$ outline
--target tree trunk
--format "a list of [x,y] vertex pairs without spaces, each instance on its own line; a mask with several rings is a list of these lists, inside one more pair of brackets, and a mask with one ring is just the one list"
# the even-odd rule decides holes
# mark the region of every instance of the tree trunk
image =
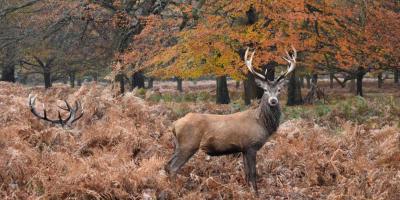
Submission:
[[93,75],[93,81],[96,82],[98,81],[98,74],[96,71]]
[[300,77],[300,87],[303,88],[304,88],[305,84],[304,83],[304,76],[300,76],[299,79]]
[[332,72],[330,72],[330,78],[329,76],[330,80],[330,88],[333,89],[334,87],[334,73]]
[[47,89],[51,87],[52,87],[51,75],[50,71],[48,71],[46,70],[43,74],[44,78],[45,88]]
[[311,79],[312,84],[317,85],[318,79],[318,74],[314,73],[312,76],[312,81]]
[[67,84],[68,82],[68,77],[62,77],[62,82],[63,84]]
[[15,65],[12,63],[8,64],[4,66],[3,66],[2,70],[1,81],[13,82],[17,81],[15,79]]
[[145,86],[145,78],[143,72],[139,72],[141,71],[137,72],[136,72],[132,75],[131,80],[131,90],[132,90],[137,87],[138,88],[144,88]]
[[23,74],[22,73],[20,80],[19,81],[23,84],[27,84],[28,76],[29,75]]
[[176,77],[177,85],[177,89],[179,92],[183,92],[182,79],[178,77]]
[[125,75],[120,73],[121,74],[116,75],[115,80],[119,82],[120,90],[120,92],[118,93],[123,94],[125,93]]
[[363,96],[363,85],[362,83],[364,76],[366,73],[365,69],[363,67],[359,67],[357,71],[356,77],[357,79],[357,86],[356,95],[361,96]]
[[382,88],[383,82],[383,74],[381,73],[379,73],[377,79],[378,77],[378,88]]
[[216,103],[219,104],[229,104],[230,102],[229,93],[227,85],[227,77],[225,76],[219,76],[221,77],[217,77],[216,82],[217,82]]
[[75,77],[75,72],[70,72],[69,75],[69,79],[70,87],[73,88],[75,87],[75,79],[76,75]]
[[148,80],[148,88],[153,88],[154,78],[150,77]]
[[400,70],[398,69],[394,69],[394,83],[399,83]]
[[46,63],[41,60],[40,58],[36,57],[34,57],[35,59],[42,69],[44,79],[45,89],[52,87],[52,79],[51,75],[52,63],[55,59],[56,58],[52,58],[48,59]]
[[[298,77],[296,75],[296,70],[294,70],[290,76],[288,87],[288,96],[287,105],[290,106],[297,105],[301,105],[303,102],[301,92],[301,88],[299,82],[300,81]],[[314,80],[314,74],[313,76],[313,82]]]
[[267,80],[272,81],[276,80],[275,79],[275,67],[279,64],[275,62],[270,62],[272,63],[267,64],[266,69],[268,69],[266,76]]
[[353,77],[350,81],[349,88],[349,92],[351,93],[355,93],[356,91],[356,85],[355,80]]
[[257,98],[257,89],[258,87],[255,82],[254,77],[251,73],[248,73],[247,76],[247,80],[246,78],[243,82],[244,88],[244,100],[246,105],[248,105],[252,102],[250,101]]
[[17,51],[16,45],[8,45],[10,46],[6,47],[3,49],[4,57],[2,72],[0,81],[14,82],[16,81],[15,76],[16,55],[16,49]]
[[82,86],[82,80],[83,79],[79,78],[77,80],[77,86],[80,86],[78,87]]
[[306,85],[309,90],[311,87],[311,77],[308,75],[306,75],[306,84],[308,85]]

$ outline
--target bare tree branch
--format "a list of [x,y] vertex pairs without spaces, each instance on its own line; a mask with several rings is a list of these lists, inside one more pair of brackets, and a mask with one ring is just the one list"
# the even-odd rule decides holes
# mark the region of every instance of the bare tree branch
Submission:
[[0,11],[0,19],[5,17],[5,16],[14,12],[20,9],[21,9],[31,6],[40,1],[42,0],[32,0],[30,1],[29,1],[19,5],[9,7],[5,9]]

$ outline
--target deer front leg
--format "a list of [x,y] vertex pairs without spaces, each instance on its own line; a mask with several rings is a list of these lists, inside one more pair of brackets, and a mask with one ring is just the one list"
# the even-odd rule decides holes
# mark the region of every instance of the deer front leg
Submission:
[[169,163],[169,165],[168,169],[170,174],[173,179],[175,179],[177,173],[182,166],[197,152],[197,149],[178,149],[176,155],[173,157]]
[[248,186],[249,184],[249,168],[246,155],[245,153],[242,153],[243,161],[244,170],[245,174],[245,180]]
[[176,162],[175,159],[176,161],[177,153],[178,153],[177,150],[176,148],[172,156],[165,166],[164,169],[167,173],[170,173],[171,169],[171,167],[172,163]]
[[258,197],[258,190],[256,180],[257,176],[256,165],[256,155],[257,151],[252,149],[250,149],[245,152],[245,156],[248,164],[249,182],[250,182],[252,186],[255,191],[255,192]]

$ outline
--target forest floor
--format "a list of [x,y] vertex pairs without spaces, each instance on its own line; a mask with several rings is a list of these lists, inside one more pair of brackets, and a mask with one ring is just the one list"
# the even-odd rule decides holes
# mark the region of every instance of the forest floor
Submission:
[[[214,105],[215,90],[211,84],[184,85],[185,93],[176,93],[172,84],[159,85],[153,90],[136,90],[119,97],[113,97],[109,87],[92,84],[87,84],[76,90],[60,84],[46,91],[41,87],[27,87],[17,84],[0,82],[0,175],[0,199],[258,199],[400,199],[400,94],[398,86],[385,84],[383,89],[379,89],[372,83],[365,83],[366,98],[354,97],[344,88],[329,89],[323,85],[329,99],[329,104],[319,103],[315,105],[287,107],[282,102],[283,112],[282,123],[278,131],[258,153],[258,182],[260,194],[257,198],[245,184],[241,155],[208,158],[204,153],[198,153],[186,164],[175,182],[170,181],[163,170],[164,165],[173,152],[172,136],[170,128],[173,121],[189,112],[228,114],[257,106],[257,101],[250,106],[243,105],[240,89],[235,90],[234,81],[230,84],[232,103],[228,105]],[[85,115],[71,128],[63,128],[40,121],[32,115],[27,104],[28,94],[38,94],[37,104],[45,103],[48,107],[49,116],[55,118],[57,105],[62,105],[61,99],[72,101],[79,99],[84,105]]]

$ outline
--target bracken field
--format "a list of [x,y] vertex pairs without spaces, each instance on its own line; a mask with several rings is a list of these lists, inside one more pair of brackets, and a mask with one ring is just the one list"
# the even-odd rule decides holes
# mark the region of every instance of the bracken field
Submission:
[[[21,85],[1,82],[0,87],[0,190],[0,199],[251,199],[255,198],[264,199],[400,199],[400,102],[398,96],[393,95],[345,98],[347,100],[333,99],[327,104],[319,104],[312,106],[288,107],[282,106],[284,115],[279,130],[258,153],[257,160],[258,181],[260,195],[256,197],[244,180],[242,161],[240,155],[209,157],[202,153],[196,154],[182,169],[175,183],[170,180],[163,169],[173,150],[172,135],[170,127],[173,121],[189,112],[228,114],[244,109],[239,100],[229,105],[221,106],[203,100],[209,97],[196,96],[202,102],[188,101],[173,101],[153,91],[135,91],[119,97],[112,97],[111,88],[94,84],[86,84],[77,90],[60,85],[47,90],[40,87],[25,87]],[[43,102],[48,106],[52,114],[56,113],[56,105],[63,105],[58,99],[66,99],[72,102],[78,99],[84,104],[85,115],[72,128],[66,129],[40,121],[32,115],[27,104],[28,94],[38,94],[38,106]]]

